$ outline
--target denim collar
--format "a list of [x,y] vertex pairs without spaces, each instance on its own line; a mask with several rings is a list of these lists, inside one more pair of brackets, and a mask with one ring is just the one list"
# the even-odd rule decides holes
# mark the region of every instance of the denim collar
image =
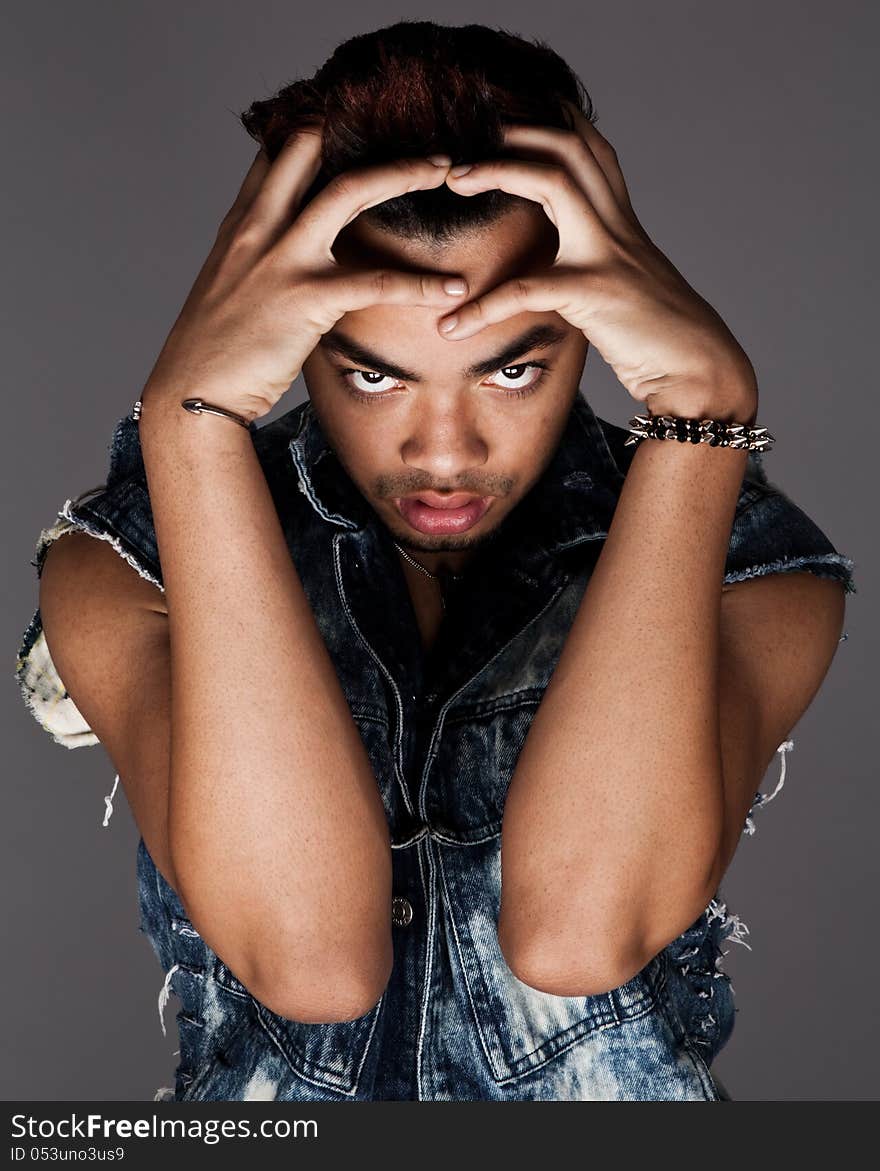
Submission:
[[[606,536],[625,475],[610,448],[601,423],[580,390],[573,403],[560,441],[544,473],[502,523],[503,534],[496,544],[515,546],[518,560],[535,561],[553,558],[578,545]],[[387,528],[341,465],[324,432],[310,399],[302,405],[298,428],[288,446],[298,474],[300,489],[316,513],[327,522],[353,531],[378,525],[387,533]]]

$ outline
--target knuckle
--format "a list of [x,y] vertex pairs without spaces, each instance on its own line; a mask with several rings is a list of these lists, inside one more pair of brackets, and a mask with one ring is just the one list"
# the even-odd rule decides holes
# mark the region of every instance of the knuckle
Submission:
[[325,290],[313,279],[305,275],[299,274],[289,284],[287,288],[288,300],[294,304],[308,305],[320,303],[325,295]]
[[594,153],[599,159],[609,163],[617,164],[618,160],[618,156],[616,151],[607,140],[602,139],[598,141],[594,149]]
[[572,150],[580,156],[582,160],[588,160],[592,157],[595,157],[595,152],[592,146],[579,133],[573,132]]
[[226,214],[220,222],[217,229],[216,236],[217,240],[224,240],[230,237],[234,232],[241,217],[240,209],[233,207]]
[[595,266],[592,271],[590,279],[594,291],[607,300],[609,304],[614,303],[620,292],[625,291],[629,287],[629,283],[623,279],[622,265],[614,260],[610,260]]
[[571,172],[566,167],[561,166],[552,168],[552,181],[567,194],[572,194],[580,190]]
[[[389,179],[395,183],[399,181],[401,174],[406,182],[405,193],[410,193],[424,188],[425,177],[429,173],[420,160],[411,158],[401,158],[389,166]],[[436,172],[436,168],[428,164],[426,165],[431,168],[431,172]]]
[[245,250],[258,247],[261,242],[263,234],[262,224],[250,210],[237,216],[234,221],[230,223],[229,228],[230,244],[238,250]]
[[404,171],[410,173],[414,179],[420,179],[425,173],[429,174],[436,171],[436,168],[426,160],[418,157],[407,156],[400,159],[397,165],[401,167]]
[[343,201],[346,201],[352,197],[354,190],[354,181],[349,173],[343,172],[331,179],[328,185],[329,192],[333,197]]
[[305,326],[320,333],[326,332],[345,311],[348,305],[351,289],[351,284],[329,279],[300,281],[290,288],[288,296],[288,310]]
[[616,162],[618,157],[615,149],[609,141],[594,128],[594,132],[590,144],[589,144],[595,156],[609,162]]

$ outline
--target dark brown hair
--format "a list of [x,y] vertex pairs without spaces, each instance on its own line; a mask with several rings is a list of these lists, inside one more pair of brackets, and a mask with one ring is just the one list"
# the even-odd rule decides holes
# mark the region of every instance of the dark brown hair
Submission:
[[[255,101],[239,117],[246,130],[274,161],[290,134],[317,116],[324,118],[321,171],[304,199],[308,202],[339,172],[402,157],[444,152],[457,162],[504,156],[501,126],[507,121],[570,128],[571,119],[561,100],[570,101],[594,123],[594,106],[582,82],[560,56],[540,40],[528,41],[512,33],[476,24],[447,26],[428,21],[402,21],[341,43],[312,78],[293,81],[268,99]],[[446,187],[404,194],[360,213],[376,225],[396,235],[439,243],[466,229],[494,221],[522,198],[496,189],[465,198]]]

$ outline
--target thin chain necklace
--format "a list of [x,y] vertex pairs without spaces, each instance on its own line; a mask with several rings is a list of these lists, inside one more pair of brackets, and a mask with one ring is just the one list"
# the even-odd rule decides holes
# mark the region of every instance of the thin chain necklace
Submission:
[[443,577],[455,580],[459,580],[465,575],[450,573],[437,574],[430,571],[409,554],[400,544],[394,541],[394,545],[405,559],[416,568],[425,575],[435,580],[439,580]]
[[445,613],[446,608],[446,601],[443,589],[443,579],[457,581],[462,579],[464,575],[462,574],[447,573],[439,574],[429,571],[407,552],[398,542],[394,541],[394,545],[406,561],[426,576],[438,582],[441,586],[440,593],[441,606]]

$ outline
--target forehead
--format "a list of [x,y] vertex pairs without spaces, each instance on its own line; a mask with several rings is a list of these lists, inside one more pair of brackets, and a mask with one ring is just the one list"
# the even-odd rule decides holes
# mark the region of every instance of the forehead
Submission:
[[[395,236],[359,216],[338,235],[332,251],[341,264],[355,268],[388,268],[410,271],[433,271],[464,276],[470,289],[464,301],[478,297],[512,277],[551,265],[558,247],[558,234],[540,205],[523,199],[492,224],[472,229],[439,246]],[[486,327],[469,338],[454,341],[437,332],[438,319],[462,301],[451,297],[447,307],[394,304],[377,304],[343,314],[335,329],[364,348],[354,359],[365,367],[414,371],[423,379],[449,374],[457,376],[501,352],[530,327],[546,323],[583,337],[554,312],[523,312]]]
[[552,263],[558,244],[558,233],[539,204],[523,200],[493,223],[473,228],[440,245],[395,236],[371,223],[362,215],[341,231],[332,248],[338,262],[359,268],[390,267],[411,271],[430,270],[463,275],[469,283],[469,297],[477,296],[511,277]]

